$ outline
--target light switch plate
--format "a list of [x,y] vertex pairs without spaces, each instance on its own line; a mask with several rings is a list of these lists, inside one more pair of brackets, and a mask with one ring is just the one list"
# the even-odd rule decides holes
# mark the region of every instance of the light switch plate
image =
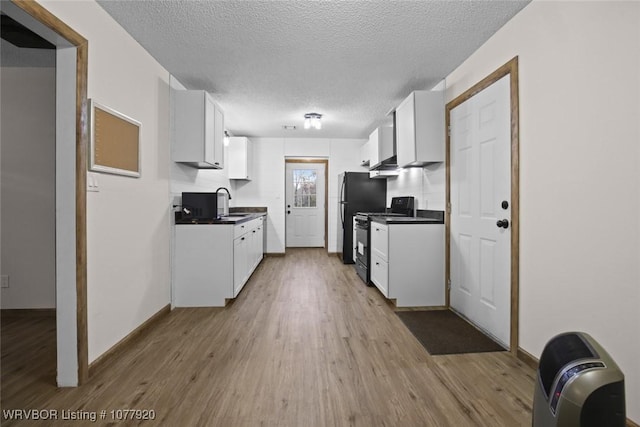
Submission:
[[87,191],[90,192],[99,192],[98,175],[98,174],[92,172],[88,172],[86,182],[87,180]]
[[2,275],[0,276],[1,280],[1,288],[9,288],[9,276],[7,275]]

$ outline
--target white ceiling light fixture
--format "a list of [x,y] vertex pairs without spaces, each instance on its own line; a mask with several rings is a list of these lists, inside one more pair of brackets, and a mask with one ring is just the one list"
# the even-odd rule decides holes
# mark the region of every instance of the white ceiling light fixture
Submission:
[[304,128],[307,129],[313,128],[319,130],[321,129],[321,121],[322,115],[317,113],[308,113],[304,115],[305,119],[304,124]]

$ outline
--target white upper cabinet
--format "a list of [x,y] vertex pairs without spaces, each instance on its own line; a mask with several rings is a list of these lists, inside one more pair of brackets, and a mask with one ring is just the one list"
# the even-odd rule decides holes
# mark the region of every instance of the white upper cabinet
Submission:
[[229,145],[227,146],[228,158],[227,157],[228,164],[227,166],[229,179],[250,180],[252,179],[252,141],[245,137],[231,137],[229,140]]
[[360,162],[361,166],[369,166],[370,164],[371,148],[371,141],[369,138],[369,141],[368,141],[361,146],[360,151]]
[[173,93],[172,109],[173,113],[172,143],[173,151],[173,161],[187,164],[199,168],[207,168],[222,169],[224,165],[223,143],[224,135],[224,113],[207,92],[200,90],[178,90]]
[[399,167],[421,166],[433,162],[443,162],[445,158],[445,122],[444,91],[413,91],[396,109],[395,127],[397,156],[397,163]]
[[393,138],[393,127],[389,126],[381,126],[374,130],[369,137],[368,143],[370,146],[370,161],[369,163],[370,169],[380,166],[381,162],[391,159],[394,155]]

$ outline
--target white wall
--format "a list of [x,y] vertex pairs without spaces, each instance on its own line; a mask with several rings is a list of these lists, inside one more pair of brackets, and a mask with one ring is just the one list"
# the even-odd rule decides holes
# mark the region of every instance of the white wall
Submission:
[[452,99],[515,56],[519,56],[520,90],[521,233],[520,240],[520,347],[538,358],[545,343],[558,332],[578,330],[587,332],[603,345],[625,372],[628,416],[636,422],[640,422],[640,261],[640,58],[640,2],[557,2],[533,1],[447,78],[447,101]]
[[325,158],[329,160],[328,181],[328,252],[336,252],[337,224],[337,193],[338,189],[337,178],[339,173],[345,171],[364,171],[365,169],[359,166],[359,147],[366,141],[353,139],[289,138],[251,138],[253,145],[253,180],[246,182],[237,181],[235,185],[234,206],[268,206],[267,239],[267,253],[283,253],[285,249],[285,157],[308,157]]
[[87,194],[88,282],[88,327],[89,361],[94,360],[170,302],[170,265],[169,134],[169,74],[94,1],[61,2],[52,0],[40,0],[42,5],[88,40],[88,97],[93,99],[141,122],[141,145],[142,177],[135,178],[97,173],[100,192]]
[[2,274],[10,276],[10,288],[2,288],[2,309],[55,308],[55,149],[56,145],[55,130],[55,86],[56,68],[3,67],[1,74],[2,95],[1,118],[2,161],[1,168],[1,204]]

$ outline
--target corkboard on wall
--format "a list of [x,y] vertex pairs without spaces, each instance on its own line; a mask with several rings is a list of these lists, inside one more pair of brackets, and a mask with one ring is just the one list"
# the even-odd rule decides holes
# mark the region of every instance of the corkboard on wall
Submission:
[[90,170],[95,171],[136,177],[140,177],[140,130],[141,124],[137,121],[101,104],[90,100],[91,130]]

